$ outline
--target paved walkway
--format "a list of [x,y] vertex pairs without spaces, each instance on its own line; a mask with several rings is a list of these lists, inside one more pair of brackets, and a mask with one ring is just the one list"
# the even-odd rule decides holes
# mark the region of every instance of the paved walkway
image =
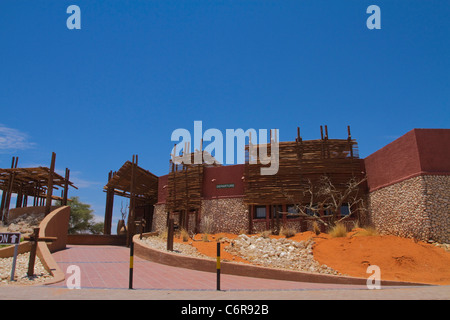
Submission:
[[[117,246],[81,246],[69,245],[67,249],[54,253],[53,256],[64,273],[70,265],[77,265],[81,272],[81,288],[101,288],[128,289],[129,281],[129,248]],[[173,290],[216,290],[216,272],[205,272],[168,266],[144,260],[134,256],[134,264],[133,289]],[[320,289],[366,289],[366,286],[326,284],[273,280],[222,274],[221,279],[221,290],[291,290]],[[66,287],[66,283],[51,284],[51,287]],[[66,273],[67,278],[72,273]]]
[[[68,266],[75,265],[79,266],[81,271],[81,290],[68,290],[65,282],[44,286],[12,286],[0,287],[0,299],[31,300],[87,300],[91,299],[114,300],[201,300],[203,304],[207,300],[304,300],[308,299],[321,300],[328,300],[395,299],[416,300],[443,299],[450,300],[450,286],[390,287],[384,287],[380,290],[369,290],[363,286],[323,284],[271,280],[227,275],[222,275],[222,282],[221,291],[216,291],[216,273],[203,272],[167,266],[143,260],[135,256],[134,275],[134,290],[128,290],[129,258],[129,248],[113,246],[69,246],[66,250],[60,251],[52,254],[62,270],[66,271]],[[170,310],[178,314],[180,307],[185,305],[181,302]]]

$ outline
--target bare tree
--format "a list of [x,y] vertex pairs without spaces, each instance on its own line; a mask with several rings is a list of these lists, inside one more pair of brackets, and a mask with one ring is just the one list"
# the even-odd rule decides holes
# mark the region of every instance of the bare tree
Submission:
[[[296,212],[288,212],[282,214],[301,216],[316,220],[326,226],[328,226],[330,222],[334,224],[349,218],[359,212],[367,211],[364,201],[364,197],[360,194],[361,186],[367,179],[366,177],[360,178],[352,177],[343,185],[337,187],[327,175],[322,175],[315,184],[309,179],[308,179],[301,199],[295,199],[284,191],[283,193],[294,205]],[[348,206],[348,214],[341,216],[340,214],[341,206]],[[325,221],[321,215],[321,212],[326,212],[329,222]]]

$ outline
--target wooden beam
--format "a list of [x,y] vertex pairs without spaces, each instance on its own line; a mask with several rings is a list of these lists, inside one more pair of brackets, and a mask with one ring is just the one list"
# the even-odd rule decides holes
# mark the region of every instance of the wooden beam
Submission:
[[68,190],[70,174],[70,170],[67,168],[66,167],[65,176],[64,189],[62,205],[66,206],[67,205],[68,197]]
[[45,208],[45,215],[49,214],[51,210],[52,199],[53,185],[53,175],[55,170],[55,166],[56,154],[52,151],[52,156],[48,180],[47,189],[46,201]]
[[[6,198],[4,207],[2,212],[3,214],[2,220],[6,223],[8,219],[10,203],[12,191],[15,175],[14,171],[11,171],[9,176],[7,193],[6,194]],[[18,158],[19,157],[13,157],[11,167],[12,169],[17,168]]]
[[[114,189],[110,188],[108,188],[106,192],[106,204],[105,208],[104,229],[104,234],[109,235],[111,234],[112,220],[113,209],[114,195]],[[112,178],[113,174],[111,170],[108,175],[108,181]]]
[[135,182],[136,166],[137,159],[137,155],[133,155],[132,158],[131,176],[130,179],[130,203],[129,207],[128,224],[128,240],[127,244],[130,245],[134,234],[135,228]]

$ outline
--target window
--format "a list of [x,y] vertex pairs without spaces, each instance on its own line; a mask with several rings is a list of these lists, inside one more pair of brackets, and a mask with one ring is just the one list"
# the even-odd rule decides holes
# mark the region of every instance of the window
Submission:
[[350,213],[350,208],[348,204],[343,204],[340,209],[340,212],[341,216],[348,216]]
[[287,211],[288,213],[287,218],[289,219],[298,218],[299,216],[299,212],[296,206],[294,205],[287,205]]
[[272,217],[275,219],[282,219],[282,215],[283,216],[280,212],[282,212],[282,206],[280,205],[272,205]]
[[256,211],[255,214],[255,218],[258,219],[265,219],[266,217],[266,207],[264,206],[256,206],[255,211]]
[[318,216],[317,207],[317,205],[313,205],[312,208],[306,208],[306,214],[310,215],[311,216]]
[[328,206],[324,206],[323,209],[323,215],[325,216],[329,216],[333,214],[332,210],[331,209],[330,210]]

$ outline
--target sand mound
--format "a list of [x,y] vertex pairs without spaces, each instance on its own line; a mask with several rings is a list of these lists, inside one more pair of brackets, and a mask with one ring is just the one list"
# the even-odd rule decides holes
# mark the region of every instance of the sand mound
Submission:
[[367,278],[370,274],[366,273],[367,267],[372,264],[380,267],[382,279],[425,283],[432,284],[450,284],[450,252],[430,244],[394,236],[350,236],[341,238],[316,239],[316,244],[313,250],[315,259],[321,264],[325,264],[338,271],[351,276]]

